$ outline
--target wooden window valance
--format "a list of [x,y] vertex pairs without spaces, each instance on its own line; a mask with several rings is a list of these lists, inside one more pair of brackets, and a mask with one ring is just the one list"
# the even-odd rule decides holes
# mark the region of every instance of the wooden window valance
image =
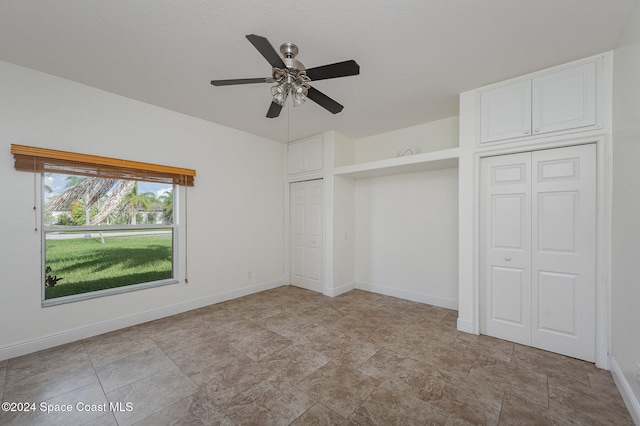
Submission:
[[68,152],[57,150],[12,144],[11,152],[14,156],[16,170],[36,172],[58,173],[141,181],[161,183],[170,183],[185,186],[194,186],[195,170],[113,158]]

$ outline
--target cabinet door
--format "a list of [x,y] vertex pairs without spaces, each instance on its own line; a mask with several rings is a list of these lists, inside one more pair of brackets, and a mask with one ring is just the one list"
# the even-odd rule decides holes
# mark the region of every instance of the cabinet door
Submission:
[[307,140],[304,143],[304,171],[313,171],[322,170],[323,166],[323,141],[321,137]]
[[596,125],[596,62],[586,64],[533,79],[532,87],[533,92],[532,129],[534,134],[544,133],[567,130]]
[[490,142],[526,136],[531,133],[531,80],[516,83],[490,90],[481,93],[480,119],[481,135],[481,143]]
[[323,140],[321,136],[307,140],[288,144],[288,157],[287,164],[288,174],[293,174],[305,172],[318,171],[323,169]]

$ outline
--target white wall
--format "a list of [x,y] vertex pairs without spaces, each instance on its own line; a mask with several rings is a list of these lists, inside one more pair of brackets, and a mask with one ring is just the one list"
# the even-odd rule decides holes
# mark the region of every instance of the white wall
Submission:
[[459,117],[455,116],[385,133],[356,140],[355,149],[355,163],[361,163],[397,157],[398,153],[402,153],[410,148],[414,153],[418,150],[422,153],[458,147]]
[[[0,305],[0,359],[115,328],[135,321],[176,312],[282,283],[284,268],[283,212],[284,202],[283,180],[285,167],[285,145],[280,143],[159,108],[35,71],[0,62],[0,181],[2,185],[3,202],[0,208],[0,263],[2,274]],[[34,179],[31,173],[14,171],[10,148],[12,143],[36,146],[197,169],[195,187],[188,189],[189,249],[189,284],[178,284],[45,308],[41,308],[40,233],[34,231],[33,197]],[[248,270],[253,272],[253,278],[248,278]]]
[[356,281],[358,287],[445,307],[457,309],[458,291],[458,210],[458,169],[449,169],[358,180],[356,184]]
[[640,169],[638,165],[640,158],[640,5],[637,3],[614,54],[613,131],[613,202],[612,225],[612,295],[613,313],[612,358],[621,371],[635,399],[635,420],[640,423],[640,385],[636,379],[638,368],[635,364],[640,363],[640,282],[638,264],[640,257],[640,223],[638,219],[640,210]]
[[[458,168],[405,174],[356,180],[355,186],[355,265],[356,287],[372,291],[457,309],[458,293]],[[398,150],[420,147],[422,153],[458,147],[458,116],[445,119],[362,139],[356,140],[355,145],[356,162],[374,161],[395,157]]]

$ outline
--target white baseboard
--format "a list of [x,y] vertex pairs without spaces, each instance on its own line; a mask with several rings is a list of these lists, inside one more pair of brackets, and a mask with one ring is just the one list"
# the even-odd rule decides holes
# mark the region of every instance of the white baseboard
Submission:
[[460,331],[472,334],[476,334],[474,330],[473,323],[470,321],[459,318],[457,320],[457,329]]
[[395,297],[417,302],[423,303],[454,310],[458,310],[458,301],[450,299],[433,296],[425,294],[406,291],[384,286],[360,282],[356,282],[354,288]]
[[630,385],[617,362],[614,356],[611,356],[611,372],[614,380],[620,392],[633,420],[636,425],[640,425],[640,402],[634,393]]
[[45,336],[0,347],[0,361],[31,353],[94,336],[131,326],[166,317],[195,309],[275,288],[284,285],[284,279],[279,279],[250,286],[176,304],[122,317]]
[[323,294],[327,296],[333,297],[338,296],[354,289],[355,287],[355,282],[351,282],[332,288],[324,288]]

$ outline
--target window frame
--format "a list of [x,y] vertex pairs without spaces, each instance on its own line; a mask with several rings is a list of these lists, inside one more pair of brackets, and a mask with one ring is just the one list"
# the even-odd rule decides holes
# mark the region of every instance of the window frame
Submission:
[[[102,225],[54,226],[45,226],[45,218],[44,209],[45,201],[44,196],[45,172],[39,172],[39,186],[40,195],[39,199],[41,251],[41,263],[40,267],[41,285],[41,307],[47,307],[54,306],[102,297],[180,283],[179,274],[179,263],[178,259],[179,253],[180,230],[179,197],[180,185],[172,184],[173,208],[173,223],[157,225],[152,224],[136,225],[125,224],[121,225]],[[172,231],[172,278],[128,285],[48,299],[45,299],[46,261],[46,232],[85,231],[93,232],[102,231],[144,230],[145,229],[166,229]],[[64,171],[54,173],[64,175]],[[79,175],[90,177],[92,175]]]

